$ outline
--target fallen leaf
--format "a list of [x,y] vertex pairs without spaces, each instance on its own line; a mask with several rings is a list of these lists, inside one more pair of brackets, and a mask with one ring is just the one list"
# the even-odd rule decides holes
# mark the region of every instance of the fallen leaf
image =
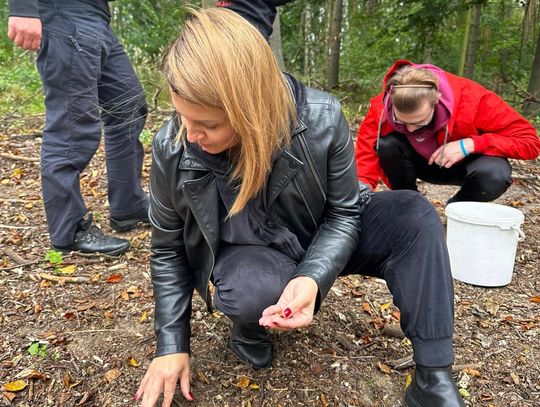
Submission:
[[363,303],[362,306],[363,311],[369,314],[370,315],[372,315],[372,312],[371,307],[369,303]]
[[127,291],[123,291],[120,295],[121,298],[126,301],[129,301],[130,297],[129,298],[129,293]]
[[108,310],[106,312],[105,310],[103,314],[105,318],[109,319],[113,319],[114,317],[114,315],[112,311]]
[[525,203],[521,201],[517,200],[513,201],[511,201],[510,204],[511,206],[516,207],[520,207],[525,206]]
[[512,372],[510,373],[510,377],[511,377],[513,382],[517,385],[521,384],[520,383],[520,379],[518,375],[516,373]]
[[2,392],[3,396],[11,403],[16,396],[16,393],[5,391],[7,392]]
[[407,389],[408,387],[412,382],[412,375],[409,373],[407,373],[405,377],[405,384],[404,388]]
[[472,368],[467,367],[462,370],[468,375],[472,377],[481,377],[481,373],[477,370]]
[[327,407],[329,406],[329,402],[328,402],[326,397],[322,392],[320,396],[321,403],[323,407]]
[[460,394],[462,398],[466,398],[470,397],[470,393],[465,389],[461,388],[459,390],[459,394]]
[[250,384],[249,388],[253,390],[259,390],[260,388],[261,387],[257,384],[255,383],[251,383],[253,384]]
[[108,371],[107,371],[104,376],[110,382],[111,382],[117,379],[121,374],[121,372],[117,369],[112,369]]
[[78,306],[77,309],[78,312],[82,312],[90,309],[96,306],[97,305],[96,302],[91,302],[86,304]]
[[392,369],[387,365],[381,362],[378,362],[378,366],[380,370],[384,373],[388,374],[392,372]]
[[385,303],[380,306],[382,312],[383,311],[384,311],[388,309],[392,304],[393,303],[388,302],[390,303]]
[[198,375],[201,381],[207,384],[211,384],[210,383],[208,379],[204,373],[202,372],[198,372]]
[[63,274],[73,274],[76,269],[76,266],[74,265],[69,265],[58,269],[59,272]]
[[27,385],[26,381],[22,380],[18,380],[16,381],[10,382],[3,385],[4,390],[11,392],[17,392],[22,390],[26,388],[28,386]]
[[76,320],[77,318],[74,312],[68,312],[64,313],[64,318],[65,318],[69,320]]
[[105,281],[108,283],[120,283],[118,282],[122,281],[123,277],[120,273],[116,273],[108,277]]
[[248,387],[250,383],[250,379],[246,376],[240,376],[240,377],[237,383],[236,384],[237,387],[244,388]]
[[139,367],[140,365],[140,364],[134,357],[130,357],[129,362],[132,367]]
[[33,369],[27,368],[18,373],[15,377],[16,378],[25,379],[29,379],[48,380],[48,377],[41,373]]
[[540,303],[540,296],[533,296],[535,297],[531,297],[530,300],[532,302],[536,303]]
[[141,316],[140,315],[139,322],[141,323],[147,319],[148,317],[146,310],[145,312],[144,310]]

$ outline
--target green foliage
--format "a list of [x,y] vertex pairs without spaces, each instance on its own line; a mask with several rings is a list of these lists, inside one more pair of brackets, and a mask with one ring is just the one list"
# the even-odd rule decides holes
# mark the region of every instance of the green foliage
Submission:
[[33,342],[27,350],[28,353],[32,356],[38,356],[43,357],[47,356],[47,352],[46,347],[47,349],[47,344],[42,342]]
[[149,129],[144,129],[141,133],[139,137],[140,140],[143,145],[143,146],[147,147],[147,146],[151,145],[153,139],[154,133]]
[[62,252],[51,249],[46,253],[45,257],[44,257],[47,262],[48,260],[50,264],[57,266],[61,265],[63,261]]

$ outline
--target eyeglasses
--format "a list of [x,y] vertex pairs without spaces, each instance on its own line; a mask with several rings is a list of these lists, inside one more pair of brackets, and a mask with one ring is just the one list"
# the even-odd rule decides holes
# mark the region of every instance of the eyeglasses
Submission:
[[431,111],[427,119],[417,122],[405,122],[400,120],[396,118],[395,112],[395,108],[393,106],[392,109],[393,122],[397,124],[406,125],[416,126],[421,127],[426,126],[430,124],[433,118],[435,110],[435,105],[431,110]]

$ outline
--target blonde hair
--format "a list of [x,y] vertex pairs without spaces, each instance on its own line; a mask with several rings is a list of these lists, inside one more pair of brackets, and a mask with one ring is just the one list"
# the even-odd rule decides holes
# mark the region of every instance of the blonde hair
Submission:
[[389,91],[393,106],[399,111],[406,114],[414,112],[420,108],[426,102],[433,106],[438,102],[440,94],[438,88],[439,83],[436,74],[428,70],[420,68],[414,68],[410,66],[405,66],[397,71],[387,82],[385,90]]
[[229,212],[229,216],[236,214],[262,189],[271,170],[273,157],[278,150],[290,143],[291,127],[296,120],[295,102],[291,92],[264,37],[246,20],[234,12],[224,8],[210,8],[201,10],[189,9],[180,35],[172,44],[164,56],[162,70],[172,91],[184,100],[197,105],[219,109],[225,112],[239,142],[239,149],[231,180],[241,180],[238,196]]

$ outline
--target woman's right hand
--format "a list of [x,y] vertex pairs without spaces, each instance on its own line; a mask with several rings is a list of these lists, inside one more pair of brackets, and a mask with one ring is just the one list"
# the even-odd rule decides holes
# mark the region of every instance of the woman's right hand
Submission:
[[142,402],[141,407],[154,407],[161,393],[164,395],[162,407],[170,407],[172,402],[178,380],[180,380],[180,386],[183,396],[190,401],[194,399],[190,389],[190,377],[189,354],[185,353],[175,353],[157,357],[152,361],[134,397],[137,402],[142,396]]

